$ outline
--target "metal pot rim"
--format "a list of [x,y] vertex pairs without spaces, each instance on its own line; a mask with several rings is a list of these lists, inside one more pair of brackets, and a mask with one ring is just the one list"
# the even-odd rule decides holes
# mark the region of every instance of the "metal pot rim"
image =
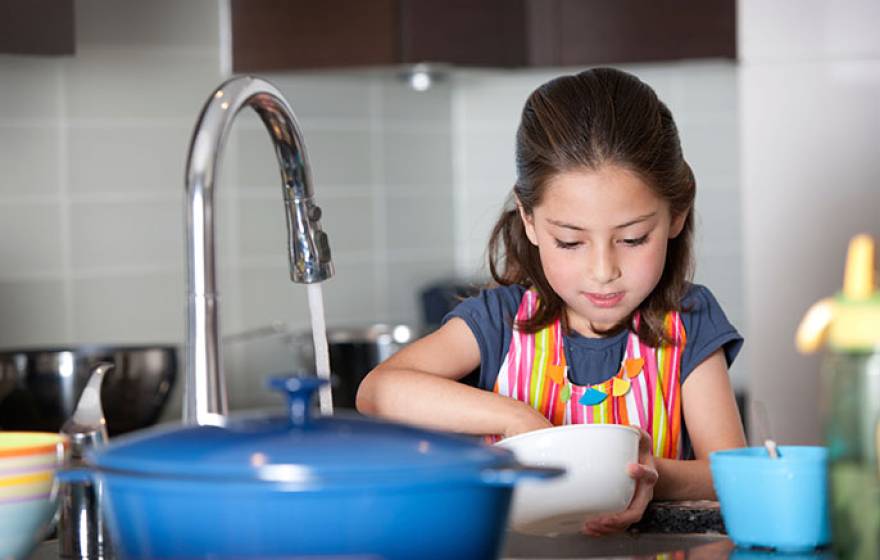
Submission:
[[71,353],[79,355],[90,354],[103,354],[119,352],[138,352],[155,350],[168,351],[179,351],[179,345],[171,344],[127,344],[123,345],[103,344],[93,344],[75,345],[65,345],[41,347],[37,346],[16,348],[0,348],[0,358],[7,356],[12,356],[24,354],[30,355],[41,354],[50,354]]

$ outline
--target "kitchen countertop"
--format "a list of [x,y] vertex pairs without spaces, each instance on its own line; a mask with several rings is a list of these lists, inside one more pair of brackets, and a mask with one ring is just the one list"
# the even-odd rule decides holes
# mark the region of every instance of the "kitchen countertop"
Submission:
[[[593,558],[602,559],[665,560],[669,559],[718,560],[735,559],[748,560],[793,559],[791,555],[736,549],[727,537],[716,534],[650,534],[626,533],[596,538],[579,535],[556,537],[534,537],[512,533],[507,533],[502,558],[506,560],[547,559],[580,559]],[[53,539],[40,545],[29,560],[58,560],[58,543]],[[821,551],[811,554],[796,554],[797,560],[833,560],[833,555],[827,551]]]

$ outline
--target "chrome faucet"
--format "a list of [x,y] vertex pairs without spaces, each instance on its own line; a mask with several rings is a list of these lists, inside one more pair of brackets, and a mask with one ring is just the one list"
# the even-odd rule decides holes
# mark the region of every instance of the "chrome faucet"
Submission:
[[235,117],[242,108],[249,106],[257,112],[271,137],[280,167],[283,197],[288,233],[290,272],[292,281],[306,284],[320,282],[331,277],[334,272],[327,236],[320,226],[321,209],[314,203],[310,169],[301,131],[291,108],[277,88],[262,79],[247,76],[230,79],[217,88],[206,102],[198,119],[189,148],[186,182],[187,204],[187,266],[188,292],[186,370],[182,421],[187,424],[222,424],[227,411],[227,400],[222,367],[218,313],[219,298],[216,288],[214,209],[214,190],[222,148]]

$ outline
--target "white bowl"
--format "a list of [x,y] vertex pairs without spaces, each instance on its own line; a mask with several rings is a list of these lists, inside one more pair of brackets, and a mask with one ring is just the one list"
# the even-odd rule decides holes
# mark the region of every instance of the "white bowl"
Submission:
[[639,430],[635,427],[610,424],[580,424],[554,427],[521,434],[501,441],[495,444],[513,451],[520,463],[538,466],[565,467],[566,473],[560,477],[545,481],[524,481],[516,485],[509,528],[522,533],[548,536],[580,532],[586,520],[597,515],[622,511],[629,505],[635,490],[635,481],[627,474],[627,465],[638,461]]

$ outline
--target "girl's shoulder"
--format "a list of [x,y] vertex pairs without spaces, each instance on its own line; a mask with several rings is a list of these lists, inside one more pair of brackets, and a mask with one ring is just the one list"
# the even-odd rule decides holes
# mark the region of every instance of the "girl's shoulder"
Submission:
[[714,294],[707,287],[697,284],[691,284],[682,300],[681,315],[687,339],[682,360],[683,380],[691,370],[717,350],[723,348],[729,367],[741,349],[743,338],[728,318]]
[[473,334],[480,349],[481,361],[479,386],[489,390],[494,386],[496,376],[503,361],[512,336],[513,323],[526,287],[518,285],[510,285],[484,289],[478,294],[464,300],[444,317],[443,323],[455,317],[464,320]]
[[690,283],[681,301],[681,310],[683,314],[708,312],[715,309],[721,310],[720,305],[712,292],[705,286],[700,284]]
[[482,322],[486,321],[497,324],[509,323],[508,318],[515,317],[524,293],[527,287],[515,284],[504,286],[498,286],[483,289],[477,294],[462,301],[449,315],[457,316]]
[[[681,301],[680,312],[686,327],[690,324],[702,327],[713,326],[726,329],[733,328],[715,295],[705,286],[698,284],[690,284],[684,296]],[[690,331],[687,335],[690,339]]]

